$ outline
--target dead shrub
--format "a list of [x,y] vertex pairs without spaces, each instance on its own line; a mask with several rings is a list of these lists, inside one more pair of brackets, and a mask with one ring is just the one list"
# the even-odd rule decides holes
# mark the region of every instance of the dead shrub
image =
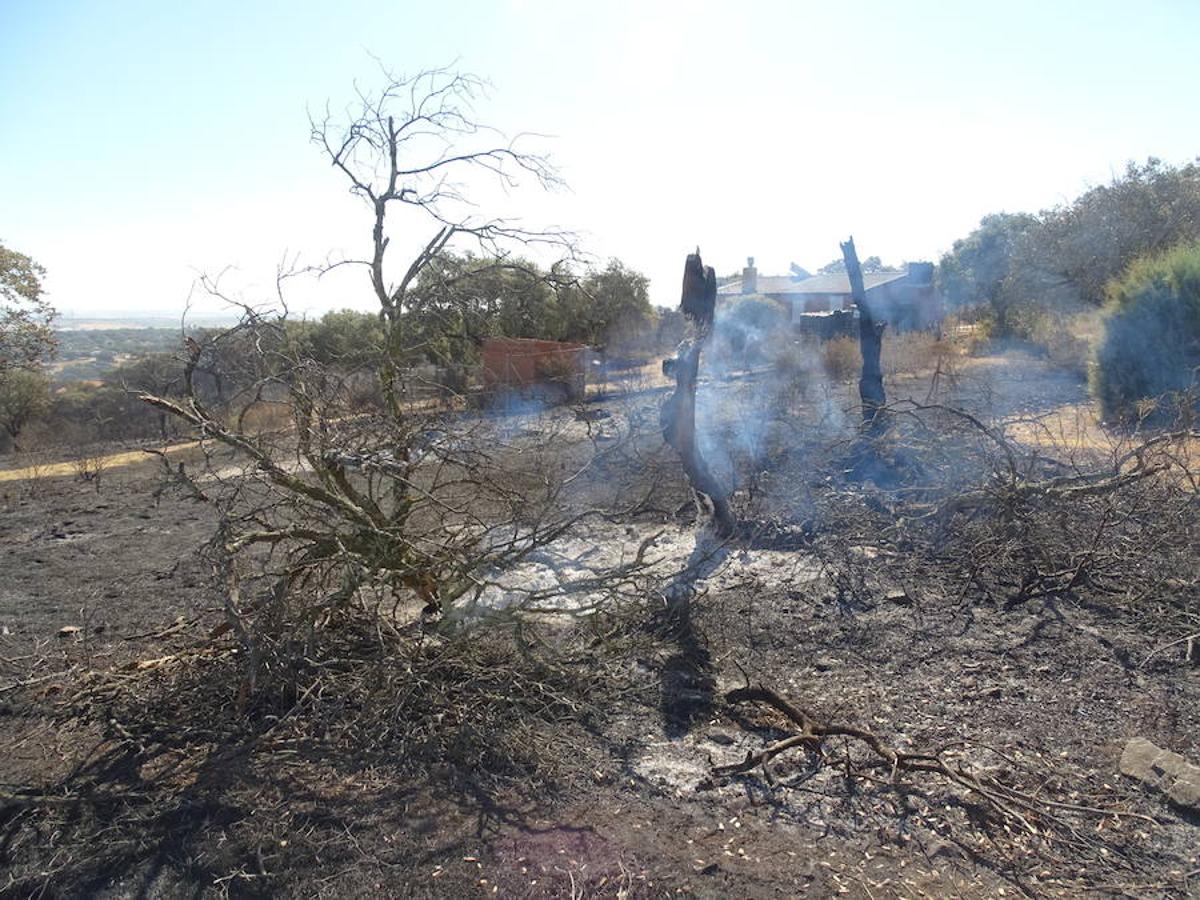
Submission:
[[583,399],[586,392],[586,377],[580,365],[581,351],[548,354],[537,362],[536,375],[542,381],[560,388],[569,402]]
[[1058,314],[1047,314],[1040,319],[1033,332],[1033,340],[1044,347],[1047,356],[1057,367],[1083,377],[1088,375],[1094,352],[1103,336],[1103,323],[1099,313],[1081,313],[1076,315]]
[[[423,180],[455,170],[500,175],[511,187],[510,166],[548,187],[558,176],[543,158],[504,146],[421,163],[426,146],[407,143],[405,122],[452,144],[490,132],[465,126],[478,80],[438,69],[409,78],[393,78],[341,117],[312,121],[312,140],[348,179],[376,222],[370,281],[379,310],[385,350],[377,365],[378,396],[363,410],[357,375],[314,359],[285,316],[265,315],[247,304],[240,324],[190,340],[179,395],[140,394],[142,400],[204,436],[200,471],[168,470],[191,495],[211,504],[220,526],[210,546],[210,561],[223,589],[224,628],[237,642],[237,707],[247,710],[298,680],[293,674],[341,643],[346,630],[378,636],[370,655],[404,659],[412,654],[411,631],[517,627],[529,604],[548,601],[545,591],[514,601],[514,590],[492,590],[504,573],[576,529],[583,520],[612,512],[588,490],[590,470],[612,456],[619,445],[567,435],[575,420],[536,403],[522,404],[520,426],[506,417],[467,416],[412,401],[409,363],[427,352],[429,343],[405,316],[415,283],[438,264],[456,239],[492,256],[531,244],[574,254],[571,234],[522,229],[505,220],[456,225],[448,221],[443,192],[427,190]],[[384,227],[383,206],[423,209],[434,236],[416,258],[399,265],[388,249],[400,243]],[[580,351],[544,358],[540,374],[581,397]],[[214,371],[239,388],[240,415],[209,401],[197,377]],[[215,279],[202,278],[202,288],[232,304]],[[279,292],[300,272],[280,273]],[[339,664],[355,668],[361,660],[338,655]],[[615,580],[625,577],[633,564],[621,562]],[[552,267],[545,280],[561,277],[563,269]]]
[[789,379],[803,379],[809,369],[811,357],[811,347],[805,347],[798,341],[782,341],[771,347],[770,359],[775,369],[782,376]]
[[44,452],[27,452],[15,457],[13,469],[25,469],[24,487],[30,498],[44,496],[51,481],[50,474],[52,470],[53,462],[50,456]]
[[292,415],[286,402],[276,401],[254,401],[244,406],[238,414],[241,429],[254,433],[267,432],[277,432],[285,430],[289,427],[292,421]]
[[908,331],[885,336],[882,349],[881,362],[885,375],[914,375],[932,371],[936,367],[939,355],[947,350],[934,333],[923,331]]
[[82,482],[92,484],[98,491],[104,473],[108,464],[107,456],[101,451],[97,450],[77,457],[71,462],[77,479]]
[[[882,345],[881,365],[886,376],[925,374],[935,370],[940,359],[949,354],[957,355],[959,351],[952,341],[927,331],[909,331],[898,333],[885,333]],[[834,382],[847,382],[858,376],[861,370],[862,360],[858,338],[850,336],[842,336],[819,344],[819,352],[826,374]]]
[[826,373],[831,380],[841,382],[848,381],[858,375],[862,366],[862,359],[858,339],[847,336],[843,336],[824,342],[821,346],[821,358]]

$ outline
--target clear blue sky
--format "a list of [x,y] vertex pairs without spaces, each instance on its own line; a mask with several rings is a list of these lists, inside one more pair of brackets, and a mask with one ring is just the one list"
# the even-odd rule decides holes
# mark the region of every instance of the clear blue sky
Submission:
[[[651,276],[654,300],[675,304],[684,253],[698,244],[720,273],[735,271],[753,253],[765,274],[784,273],[792,260],[813,269],[838,255],[838,240],[853,232],[861,253],[892,261],[936,257],[989,211],[1035,210],[1063,201],[1149,154],[1179,163],[1200,154],[1195,98],[1200,79],[1200,2],[899,2],[583,3],[516,0],[443,4],[348,0],[335,3],[0,0],[0,240],[44,263],[54,303],[80,315],[174,312],[181,307],[195,273],[235,266],[226,282],[252,300],[268,290],[284,252],[363,254],[370,226],[308,139],[306,107],[347,100],[355,79],[368,86],[377,78],[371,53],[404,72],[451,62],[490,79],[495,89],[479,116],[505,130],[542,132],[572,190],[552,197],[517,194],[525,217],[578,229],[599,257],[615,255]],[[329,281],[324,292],[303,290],[296,305],[313,309],[372,303],[360,276]],[[398,235],[398,249],[424,235]]]

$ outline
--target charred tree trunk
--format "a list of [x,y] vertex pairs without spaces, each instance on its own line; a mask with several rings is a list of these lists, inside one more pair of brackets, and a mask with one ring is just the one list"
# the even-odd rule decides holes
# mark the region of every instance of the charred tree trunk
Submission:
[[734,532],[736,524],[726,491],[713,475],[702,455],[696,442],[695,410],[696,386],[701,353],[712,333],[716,296],[716,279],[714,269],[704,267],[698,250],[687,257],[683,282],[681,309],[692,324],[689,333],[678,347],[675,358],[663,361],[664,373],[675,377],[675,390],[665,403],[661,412],[661,424],[666,442],[679,453],[684,471],[700,505],[709,515],[718,534],[726,537]]
[[878,433],[886,424],[884,409],[886,400],[881,363],[882,335],[886,324],[876,320],[867,299],[861,269],[852,236],[841,247],[854,302],[859,310],[859,335],[862,365],[859,387],[863,420],[871,432]]

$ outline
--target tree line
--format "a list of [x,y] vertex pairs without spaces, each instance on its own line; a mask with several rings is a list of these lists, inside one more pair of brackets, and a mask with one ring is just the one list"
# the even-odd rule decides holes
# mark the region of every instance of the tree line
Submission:
[[1030,337],[1045,314],[1098,308],[1106,304],[1108,286],[1138,259],[1167,251],[1180,244],[1200,239],[1200,168],[1195,161],[1177,167],[1152,157],[1145,164],[1129,163],[1124,172],[1108,183],[1090,188],[1073,201],[1035,213],[999,212],[985,216],[975,230],[955,243],[938,265],[939,286],[949,305],[979,310],[993,334],[1003,337]]
[[[431,261],[408,292],[398,321],[406,336],[398,361],[410,367],[431,365],[448,372],[454,387],[462,388],[479,360],[481,342],[490,337],[532,338],[576,342],[599,348],[611,356],[643,358],[680,340],[684,326],[678,311],[656,308],[649,302],[649,279],[616,259],[578,274],[559,267],[544,268],[525,258],[446,252]],[[0,372],[0,449],[20,449],[22,435],[37,425],[73,442],[173,437],[175,427],[166,415],[136,400],[137,391],[172,397],[182,385],[184,358],[181,350],[152,349],[126,361],[113,361],[92,380],[55,384],[46,366],[54,356],[56,340],[51,328],[54,312],[44,298],[40,280],[45,272],[30,258],[3,248],[5,311],[0,336],[4,365]],[[380,314],[342,308],[313,319],[281,319],[279,334],[289,344],[289,354],[345,371],[371,371],[383,361],[387,330]],[[217,403],[235,396],[239,383],[239,362],[249,351],[236,336],[210,342],[220,329],[191,329],[188,336],[211,347],[195,382]]]
[[[1125,423],[1179,421],[1200,407],[1200,164],[1172,165],[1151,157],[1145,164],[1132,163],[1109,183],[1090,188],[1073,201],[1036,213],[996,213],[984,217],[977,228],[956,243],[939,263],[937,277],[944,296],[953,307],[978,314],[990,336],[1032,340],[1066,348],[1076,366],[1085,370],[1104,417]],[[1070,334],[1070,317],[1089,312],[1102,312],[1102,331],[1090,344]]]
[[[644,356],[675,345],[684,333],[680,313],[651,306],[647,278],[616,259],[578,274],[565,266],[544,267],[519,256],[444,251],[434,254],[409,287],[390,327],[381,314],[339,310],[316,319],[284,321],[284,332],[302,356],[345,369],[368,369],[383,360],[387,336],[393,329],[404,334],[403,347],[391,348],[391,360],[410,366],[430,364],[458,373],[459,386],[478,361],[481,342],[489,337],[524,337],[576,342],[603,348],[615,356]],[[1073,201],[1035,213],[998,212],[984,217],[977,228],[954,244],[937,265],[938,286],[950,307],[979,319],[993,338],[1044,339],[1048,322],[1082,310],[1127,309],[1136,304],[1137,286],[1120,279],[1140,263],[1200,240],[1200,167],[1194,162],[1176,166],[1151,157],[1145,164],[1132,163],[1109,183],[1090,188]],[[0,448],[19,446],[19,438],[33,423],[52,421],[60,435],[75,430],[99,440],[168,435],[166,418],[132,399],[132,391],[170,394],[182,376],[181,354],[159,350],[116,365],[100,376],[101,384],[72,383],[54,390],[46,366],[54,353],[53,313],[40,284],[45,271],[30,257],[0,244]],[[1133,406],[1154,385],[1186,390],[1200,361],[1200,326],[1177,310],[1191,308],[1186,296],[1173,313],[1172,335],[1183,329],[1176,360],[1155,360],[1158,374],[1149,378],[1123,348],[1145,345],[1149,318],[1141,314],[1135,342],[1126,317],[1120,329],[1110,328],[1103,349],[1068,342],[1081,367],[1091,359],[1093,384],[1111,416]],[[230,359],[214,361],[207,382],[217,397],[234,386],[236,342],[224,343]],[[1141,270],[1151,287],[1181,270],[1178,258],[1152,278]],[[883,265],[875,258],[868,258],[864,271]],[[819,271],[838,271],[837,260]]]

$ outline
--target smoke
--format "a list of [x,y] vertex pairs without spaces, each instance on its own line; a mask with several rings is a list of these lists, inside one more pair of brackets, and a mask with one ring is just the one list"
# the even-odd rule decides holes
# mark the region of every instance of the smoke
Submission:
[[841,433],[845,426],[845,414],[835,396],[834,385],[825,368],[818,340],[798,337],[790,324],[789,311],[774,302],[758,299],[744,299],[718,307],[712,337],[701,364],[702,381],[696,397],[696,422],[698,447],[716,477],[733,493],[770,463],[771,453],[787,443],[799,403],[816,413],[816,427],[828,436]]

